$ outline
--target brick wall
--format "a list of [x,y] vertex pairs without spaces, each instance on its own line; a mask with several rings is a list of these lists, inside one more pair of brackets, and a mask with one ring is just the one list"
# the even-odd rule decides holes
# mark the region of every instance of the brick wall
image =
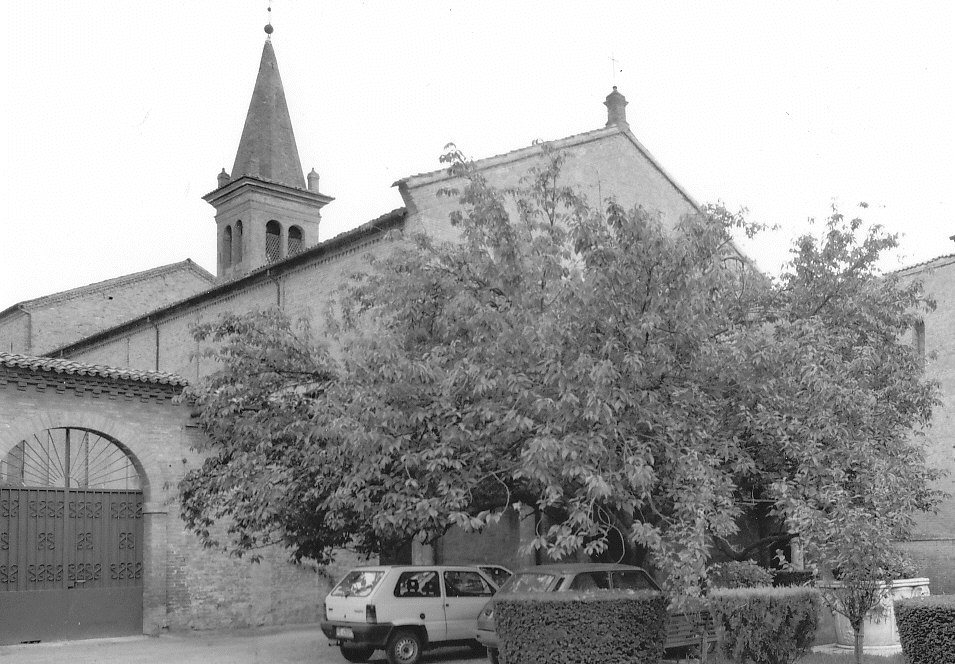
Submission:
[[25,305],[30,315],[9,316],[0,321],[0,349],[9,352],[41,356],[52,350],[122,323],[146,312],[180,300],[209,288],[211,284],[193,265],[181,264],[169,269],[161,268],[133,278],[122,278],[33,301]]
[[195,324],[217,320],[223,313],[270,309],[278,304],[293,318],[306,317],[316,331],[322,329],[327,306],[334,292],[351,273],[367,269],[369,255],[386,251],[393,243],[379,233],[336,251],[327,253],[294,269],[257,281],[239,290],[231,289],[204,300],[200,304],[165,315],[152,316],[152,320],[118,332],[97,343],[70,354],[71,359],[87,363],[175,373],[193,381],[215,369],[213,364],[196,356],[200,349],[191,332]]
[[[666,176],[638,149],[627,134],[618,132],[568,146],[561,151],[567,156],[560,174],[564,183],[576,185],[592,207],[603,207],[608,197],[613,197],[627,209],[638,204],[650,211],[659,212],[667,225],[674,225],[682,215],[693,211],[693,207]],[[448,222],[449,213],[458,206],[456,197],[437,196],[440,188],[462,188],[462,181],[429,178],[422,181],[412,178],[401,190],[407,207],[412,214],[407,227],[410,232],[426,232],[440,239],[453,240],[458,236]],[[490,185],[497,187],[512,186],[532,168],[544,162],[538,149],[518,159],[487,159],[490,164],[482,173]]]
[[27,353],[30,345],[30,318],[27,313],[20,311],[13,311],[0,318],[0,351],[11,353]]
[[935,259],[926,264],[903,270],[900,274],[906,278],[921,279],[927,294],[936,301],[936,309],[924,317],[924,337],[927,375],[938,381],[941,389],[941,404],[936,408],[931,428],[927,431],[925,440],[930,467],[942,469],[949,474],[937,483],[937,487],[949,494],[936,514],[919,515],[914,537],[905,547],[930,578],[932,593],[955,593],[955,255]]

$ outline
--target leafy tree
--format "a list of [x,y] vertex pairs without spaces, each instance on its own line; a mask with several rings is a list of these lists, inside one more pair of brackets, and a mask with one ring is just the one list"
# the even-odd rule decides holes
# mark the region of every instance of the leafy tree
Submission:
[[[555,558],[580,549],[599,557],[611,542],[622,542],[628,559],[657,565],[674,589],[695,592],[714,544],[726,545],[738,531],[742,497],[759,497],[800,537],[810,555],[826,555],[825,540],[837,529],[880,517],[887,537],[904,535],[911,510],[932,507],[934,497],[916,433],[930,418],[936,388],[923,379],[919,359],[899,338],[924,305],[917,286],[874,277],[875,260],[895,239],[833,213],[822,239],[804,238],[795,248],[790,271],[775,282],[756,273],[733,248],[732,232],[756,233],[760,228],[716,205],[666,228],[656,214],[611,203],[597,211],[561,180],[562,155],[544,150],[548,159],[511,190],[496,190],[457,152],[447,155],[450,171],[461,178],[461,209],[452,215],[461,242],[437,244],[425,235],[403,240],[345,285],[328,317],[322,344],[274,312],[231,316],[196,331],[222,365],[218,373],[188,391],[199,407],[209,460],[185,479],[182,494],[186,523],[208,542],[240,554],[266,542],[283,541],[299,556],[326,560],[338,546],[373,553],[415,537],[429,543],[454,526],[478,531],[515,504],[533,507],[542,523],[532,546]],[[210,527],[221,517],[230,517],[229,540],[221,544]]]

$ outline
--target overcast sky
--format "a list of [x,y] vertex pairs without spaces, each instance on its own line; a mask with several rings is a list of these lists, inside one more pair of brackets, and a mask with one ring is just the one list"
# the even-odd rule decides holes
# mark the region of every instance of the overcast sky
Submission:
[[[630,129],[697,201],[749,207],[751,219],[782,225],[784,232],[745,247],[763,269],[775,273],[786,256],[787,236],[801,231],[808,216],[823,218],[834,200],[849,214],[861,200],[871,204],[865,217],[903,234],[901,254],[892,258],[888,269],[954,253],[955,215],[955,2],[682,2],[349,0],[273,0],[273,39],[304,171],[318,170],[323,193],[336,197],[323,211],[323,241],[401,205],[394,180],[440,167],[438,157],[449,140],[475,159],[601,127],[607,119],[603,100],[615,83],[627,98]],[[267,0],[41,0],[8,7],[2,70],[4,149],[0,177],[4,237],[0,251],[0,311],[16,302],[186,259],[215,272],[215,211],[200,198],[215,188],[218,170],[232,166],[264,42]]]

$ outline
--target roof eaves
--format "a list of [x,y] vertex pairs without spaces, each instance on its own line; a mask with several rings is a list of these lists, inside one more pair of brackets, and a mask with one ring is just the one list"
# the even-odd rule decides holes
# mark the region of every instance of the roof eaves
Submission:
[[0,312],[0,319],[4,318],[8,314],[12,313],[17,310],[28,315],[30,314],[24,307],[22,301],[21,303],[17,303],[10,306]]
[[181,376],[171,373],[117,368],[104,365],[94,365],[63,359],[47,357],[40,357],[0,352],[0,366],[5,366],[10,368],[61,374],[95,376],[109,379],[168,385],[174,387],[184,387],[188,385],[188,380]]
[[911,273],[923,271],[929,269],[934,269],[938,267],[943,267],[949,264],[955,264],[955,254],[946,254],[918,263],[891,271],[888,274],[902,275],[904,273]]

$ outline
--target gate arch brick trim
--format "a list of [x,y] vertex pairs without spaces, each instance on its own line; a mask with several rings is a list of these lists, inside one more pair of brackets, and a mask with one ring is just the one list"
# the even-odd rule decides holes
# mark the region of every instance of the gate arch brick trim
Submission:
[[137,433],[135,422],[119,421],[109,414],[92,412],[85,410],[46,409],[39,405],[38,409],[24,418],[7,423],[7,430],[0,433],[0,457],[19,442],[48,429],[68,428],[86,430],[100,435],[117,445],[130,459],[139,474],[145,504],[155,503],[152,478],[160,477],[164,474],[159,466],[156,451],[136,444]]

